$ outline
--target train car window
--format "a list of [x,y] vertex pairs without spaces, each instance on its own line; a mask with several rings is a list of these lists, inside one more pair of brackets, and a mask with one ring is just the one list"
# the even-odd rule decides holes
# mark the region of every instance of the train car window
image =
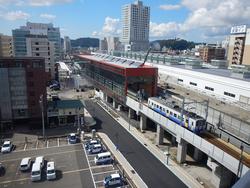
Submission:
[[188,123],[188,119],[186,119],[186,123]]
[[165,108],[163,108],[163,112],[165,112]]
[[170,112],[170,115],[173,115],[173,112]]
[[157,107],[158,108],[159,108],[158,104]]
[[178,119],[182,120],[180,119],[182,119],[180,115],[178,115]]
[[169,110],[167,110],[167,113],[169,113]]
[[190,124],[193,125],[193,122]]
[[160,110],[162,110],[162,107],[160,105]]
[[174,117],[177,117],[177,114],[174,114]]

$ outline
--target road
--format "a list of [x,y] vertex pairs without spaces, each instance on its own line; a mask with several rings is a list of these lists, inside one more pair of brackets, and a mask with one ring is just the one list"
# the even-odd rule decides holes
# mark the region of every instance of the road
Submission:
[[99,106],[95,103],[91,101],[86,101],[86,107],[90,113],[94,116],[97,122],[97,130],[106,133],[110,138],[113,142],[117,144],[119,149],[128,161],[133,167],[141,177],[148,186],[153,188],[157,187],[158,188],[166,188],[179,187],[177,188],[188,187],[170,171],[153,155],[142,145],[121,126]]

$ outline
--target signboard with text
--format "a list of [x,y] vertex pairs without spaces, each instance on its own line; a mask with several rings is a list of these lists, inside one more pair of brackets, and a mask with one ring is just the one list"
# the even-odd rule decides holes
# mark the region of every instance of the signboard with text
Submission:
[[240,26],[235,26],[231,28],[231,34],[245,33],[246,33],[246,25],[242,25]]

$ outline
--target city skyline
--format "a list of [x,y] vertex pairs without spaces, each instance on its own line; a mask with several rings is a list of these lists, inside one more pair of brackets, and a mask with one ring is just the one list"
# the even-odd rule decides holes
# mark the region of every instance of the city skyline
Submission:
[[[60,27],[62,36],[66,35],[73,39],[83,37],[94,37],[98,38],[111,35],[121,37],[121,10],[123,5],[135,2],[130,0],[111,0],[107,1],[87,0],[47,0],[43,1],[33,0],[16,0],[6,1],[0,0],[0,18],[2,27],[0,32],[4,34],[11,35],[11,30],[25,24],[25,21],[47,23],[53,23],[56,27]],[[181,0],[170,0],[172,1],[158,0],[154,1],[144,0],[143,4],[150,7],[151,11],[150,28],[150,40],[174,38],[181,38],[198,42],[214,42],[223,40],[226,36],[230,34],[230,30],[231,26],[245,24],[249,24],[250,13],[247,11],[250,7],[250,2],[246,1],[233,0],[211,1],[205,0],[201,1]],[[229,12],[234,12],[234,14],[229,14]]]

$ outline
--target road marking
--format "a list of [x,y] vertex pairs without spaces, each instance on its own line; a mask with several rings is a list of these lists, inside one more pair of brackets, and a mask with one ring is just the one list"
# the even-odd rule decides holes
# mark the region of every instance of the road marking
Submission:
[[47,147],[48,149],[49,142],[47,139],[46,143],[47,141]]
[[59,148],[59,138],[57,138],[58,146]]
[[118,170],[110,170],[112,171],[107,171],[95,173],[93,173],[94,177],[96,175],[110,173],[115,172],[116,174]]
[[[57,155],[69,153],[82,151],[82,149],[78,150],[73,150],[61,152],[53,153],[51,153],[43,156],[45,156]],[[1,160],[1,162],[7,162],[19,160],[24,158],[14,158],[16,159],[5,160]],[[33,156],[28,156],[32,158],[33,157],[42,156],[40,155],[31,155]]]
[[103,180],[99,180],[101,181],[95,181],[95,184],[103,182]]
[[89,162],[94,162],[96,160],[89,160]]
[[[18,182],[28,180],[31,178],[29,177],[30,178],[25,178],[13,180],[11,180],[0,182],[0,184],[6,184],[14,182]],[[68,174],[77,172],[86,171],[90,169],[88,168],[83,168],[85,169],[80,169],[68,171],[62,172],[62,174]]]
[[[90,165],[88,158],[89,157],[86,157],[88,165],[91,175],[93,182],[95,188],[96,188],[95,180],[94,179],[92,171]],[[82,146],[86,156],[87,156],[87,154],[83,143]]]
[[24,147],[23,151],[25,151],[27,146],[27,144],[25,144]]
[[108,167],[113,167],[113,165],[111,164],[107,165],[103,165],[91,166],[91,169],[101,168]]
[[78,172],[90,170],[89,168],[85,168],[83,169],[73,170],[64,172],[61,174],[66,174]]
[[38,147],[38,141],[37,139],[36,146],[36,151]]

